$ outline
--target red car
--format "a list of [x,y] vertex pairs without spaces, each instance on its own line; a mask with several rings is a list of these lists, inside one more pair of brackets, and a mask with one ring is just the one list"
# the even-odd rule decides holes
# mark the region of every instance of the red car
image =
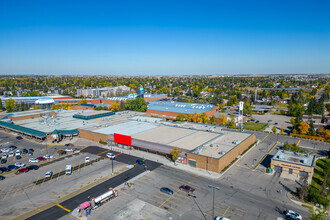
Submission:
[[196,190],[195,189],[187,185],[182,185],[178,188],[181,190],[183,190],[187,192],[188,193],[192,193]]
[[29,170],[25,168],[21,168],[23,169],[20,169],[16,172],[21,173],[27,173]]
[[40,161],[44,161],[47,160],[43,157],[37,157],[36,159]]

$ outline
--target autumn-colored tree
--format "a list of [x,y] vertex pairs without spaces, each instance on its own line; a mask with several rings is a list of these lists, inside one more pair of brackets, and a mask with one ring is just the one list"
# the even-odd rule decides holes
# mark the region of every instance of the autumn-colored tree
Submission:
[[216,123],[215,116],[214,115],[209,119],[210,123],[211,124],[215,125]]
[[53,110],[59,110],[60,109],[60,105],[58,105],[54,104],[52,107]]
[[272,132],[275,133],[277,132],[277,128],[274,126],[273,125]]
[[284,132],[284,130],[282,126],[280,132],[282,135]]
[[326,129],[324,133],[324,136],[326,140],[330,139],[330,130],[328,129]]
[[187,114],[186,116],[186,120],[190,122],[192,121],[192,115],[191,114]]
[[78,107],[80,104],[87,104],[87,100],[85,99],[81,99],[83,100],[78,101],[77,105],[78,103]]
[[225,126],[226,124],[226,116],[223,114],[221,114],[220,117],[220,125]]
[[182,152],[182,149],[180,149],[176,147],[174,148],[171,150],[170,149],[170,153],[172,157],[172,159],[174,162],[175,163],[178,158],[179,157],[181,152]]
[[109,110],[110,108],[110,111],[117,112],[119,109],[119,103],[111,103],[110,106]]
[[71,108],[69,104],[64,104],[63,107],[64,110],[70,110]]
[[208,122],[208,117],[206,113],[205,112],[201,114],[201,119],[202,123],[207,124]]
[[303,121],[304,122],[301,122],[298,128],[301,134],[307,134],[309,130],[310,127],[308,123]]

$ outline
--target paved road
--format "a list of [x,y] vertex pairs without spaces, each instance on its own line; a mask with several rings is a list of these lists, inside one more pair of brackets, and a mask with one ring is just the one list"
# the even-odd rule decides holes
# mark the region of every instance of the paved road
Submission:
[[[145,166],[135,165],[133,168],[110,179],[72,198],[60,203],[61,206],[72,211],[80,204],[87,200],[89,195],[91,197],[96,197],[106,192],[110,187],[114,188],[124,183],[128,178],[130,179],[144,172],[145,172]],[[57,206],[54,206],[27,219],[35,220],[54,219],[58,219],[69,213]],[[106,152],[111,152],[118,155],[118,152],[112,151],[106,151],[108,150],[100,147],[92,146],[83,150],[83,152],[87,152],[95,154],[101,156],[105,156]],[[141,158],[133,156],[124,154],[120,154],[116,159],[117,161],[122,162],[129,164],[135,164],[136,160]],[[151,161],[145,160],[148,170],[153,170],[158,168],[161,164]]]

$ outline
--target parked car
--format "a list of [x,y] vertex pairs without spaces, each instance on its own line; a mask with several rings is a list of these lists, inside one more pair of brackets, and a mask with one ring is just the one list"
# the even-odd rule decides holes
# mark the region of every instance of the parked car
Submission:
[[21,136],[17,136],[16,139],[21,140],[24,138]]
[[29,151],[34,152],[34,149],[30,148]]
[[22,158],[21,157],[20,155],[16,155],[16,159],[18,160]]
[[2,148],[1,151],[4,152],[9,152],[9,149],[7,148]]
[[115,155],[111,153],[107,153],[106,156],[111,159],[115,159],[116,156]]
[[288,210],[284,211],[285,216],[291,219],[297,220],[301,220],[302,218],[302,216],[296,212],[291,210]]
[[73,147],[75,145],[71,143],[67,143],[66,145],[65,143],[65,147]]
[[162,187],[161,189],[160,187],[160,191],[167,194],[172,195],[174,192],[170,189],[166,187]]
[[25,168],[20,168],[22,169],[18,169],[17,172],[20,173],[27,173],[29,170]]
[[44,161],[47,160],[43,157],[37,157],[36,159],[40,161]]
[[3,172],[7,172],[7,167],[0,167],[0,170]]
[[51,171],[49,171],[45,173],[45,178],[48,178],[52,176],[53,172]]
[[21,151],[19,150],[18,149],[15,153],[16,157],[18,154],[20,156],[21,155]]
[[12,151],[16,149],[17,147],[13,145],[12,145],[8,147],[10,151]]
[[38,163],[39,161],[39,160],[34,158],[30,158],[29,161],[29,162],[34,163]]
[[12,150],[9,154],[9,157],[13,157],[14,156],[14,152]]
[[24,167],[25,165],[25,164],[20,162],[16,162],[14,165],[18,167]]
[[90,157],[86,157],[85,159],[85,163],[90,163]]
[[275,124],[276,125],[278,125],[277,121]]
[[140,165],[145,165],[145,161],[144,161],[140,159],[136,160],[136,163]]
[[0,180],[4,180],[6,178],[4,176],[0,176]]
[[68,148],[64,150],[67,152],[73,152],[73,149],[72,148]]
[[27,167],[26,168],[26,169],[31,170],[38,170],[39,168],[39,166],[35,165],[31,165]]
[[188,193],[192,193],[196,190],[188,185],[181,185],[179,188],[179,189],[187,192]]
[[2,159],[7,159],[8,157],[8,155],[7,154],[3,154],[2,157]]
[[8,172],[14,169],[17,169],[20,168],[14,165],[9,165],[7,168]]
[[45,154],[47,155],[43,156],[44,158],[49,159],[53,158],[53,155]]
[[22,148],[22,153],[25,154],[29,153],[28,152],[28,150],[24,148],[23,150]]
[[223,217],[217,216],[219,217],[215,217],[214,220],[231,220],[229,218]]
[[33,151],[29,151],[28,154],[29,156],[33,156]]
[[1,164],[5,164],[7,161],[7,159],[1,159]]

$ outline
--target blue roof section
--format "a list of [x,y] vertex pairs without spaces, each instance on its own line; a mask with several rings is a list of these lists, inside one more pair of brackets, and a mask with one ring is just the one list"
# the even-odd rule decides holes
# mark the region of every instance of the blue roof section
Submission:
[[[106,100],[123,101],[135,99],[137,96],[138,98],[138,94],[134,93],[135,94],[131,94],[127,96],[113,97],[106,98],[105,100]],[[144,98],[153,98],[167,96],[166,94],[144,94]]]
[[314,165],[315,159],[315,155],[306,154],[302,153],[295,152],[283,150],[278,150],[275,154],[272,159],[274,160],[291,163],[300,165],[313,167]]
[[42,138],[46,137],[46,133],[44,132],[29,128],[18,125],[12,124],[14,123],[9,123],[2,121],[0,121],[0,126],[11,130],[13,131],[20,132],[25,134],[30,135],[37,137]]
[[178,102],[158,101],[150,101],[148,106],[148,110],[162,111],[169,112],[173,112],[187,114],[194,114],[196,110],[197,112],[198,113],[202,113],[210,111],[215,107],[217,106],[208,104],[190,103]]

